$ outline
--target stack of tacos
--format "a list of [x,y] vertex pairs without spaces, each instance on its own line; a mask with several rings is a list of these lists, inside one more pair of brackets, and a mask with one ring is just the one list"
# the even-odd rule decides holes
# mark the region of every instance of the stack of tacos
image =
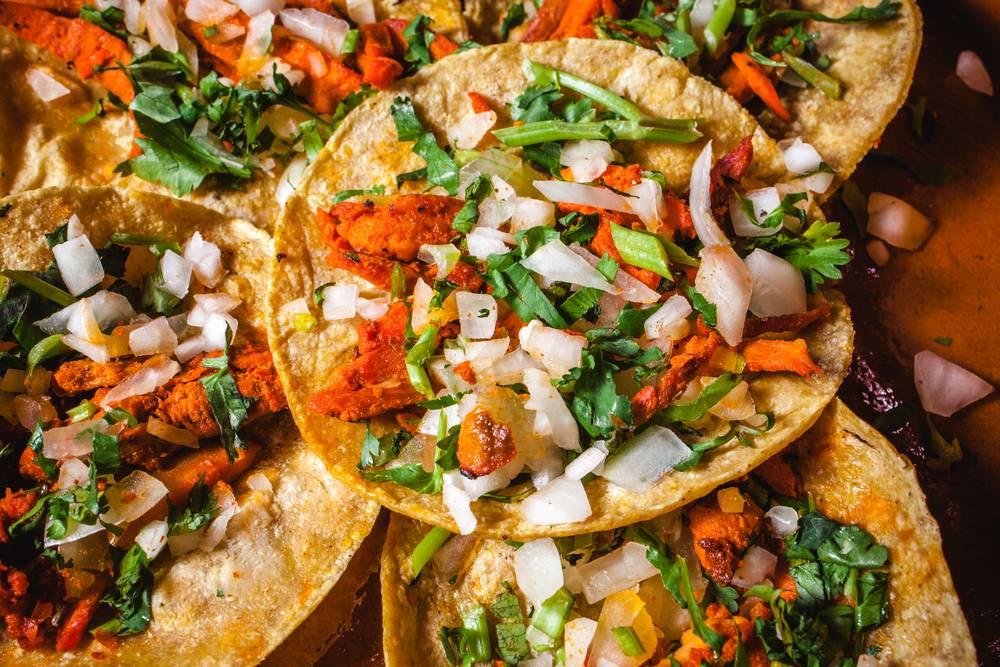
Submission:
[[[434,2],[324,2],[125,1],[99,4],[0,2],[0,55],[17,85],[0,109],[3,198],[0,202],[0,461],[6,494],[0,501],[0,602],[6,633],[0,661],[48,664],[55,658],[133,664],[253,664],[266,658],[319,605],[319,613],[272,656],[272,664],[313,660],[353,607],[355,590],[380,546],[385,660],[389,665],[768,665],[972,664],[975,655],[924,499],[909,464],[835,398],[852,360],[854,324],[836,284],[850,258],[841,230],[820,208],[880,133],[905,97],[919,45],[920,14],[910,1],[860,9],[838,2],[771,3],[468,3]],[[384,542],[362,546],[381,505],[392,512]]]

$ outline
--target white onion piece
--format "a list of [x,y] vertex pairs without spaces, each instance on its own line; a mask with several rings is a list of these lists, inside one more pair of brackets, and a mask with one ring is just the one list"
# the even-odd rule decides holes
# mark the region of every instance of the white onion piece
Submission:
[[135,356],[147,356],[155,354],[172,354],[178,343],[177,337],[168,322],[166,317],[162,316],[149,323],[141,326],[129,332],[129,345],[132,352]]
[[285,0],[235,0],[243,12],[252,17],[267,11],[274,12],[280,11],[285,5]]
[[[477,225],[494,229],[498,229],[511,219],[514,210],[515,202],[513,197],[507,199],[498,197],[496,191],[492,195],[484,199],[478,206],[479,216]],[[499,180],[497,177],[492,178]]]
[[376,16],[372,0],[347,0],[347,10],[349,18],[355,23],[359,25],[363,25],[376,22]]
[[585,337],[542,325],[539,320],[533,320],[519,331],[519,340],[521,347],[537,361],[544,365],[553,377],[560,378],[581,363],[583,348],[587,346],[587,341]]
[[477,378],[495,384],[512,384],[522,381],[524,372],[529,369],[543,369],[542,363],[535,361],[524,349],[519,348],[499,358],[481,372],[477,372]]
[[555,207],[552,202],[524,197],[516,197],[511,220],[511,230],[515,232],[533,227],[542,225],[553,226],[555,221]]
[[773,575],[777,564],[777,555],[755,545],[750,547],[744,556],[743,560],[733,575],[731,582],[734,586],[745,589],[761,583],[764,579]]
[[994,392],[994,387],[978,376],[962,367],[947,360],[928,349],[915,354],[914,361],[915,383],[922,405],[927,412],[947,417]]
[[[659,301],[660,294],[626,272],[619,269],[616,275],[613,285],[617,290],[621,290],[619,296],[630,302],[647,304]],[[588,250],[577,243],[573,243],[569,248],[593,267],[597,266],[600,259]]]
[[[107,330],[111,325],[129,321],[135,316],[135,312],[126,298],[120,294],[103,290],[88,298],[94,316],[97,320],[98,326],[101,330]],[[47,334],[66,333],[71,319],[84,300],[75,302],[44,319],[33,322]]]
[[715,12],[714,4],[713,0],[695,0],[690,13],[691,26],[693,34],[697,34],[701,33],[711,20]]
[[616,485],[630,491],[637,492],[648,491],[667,473],[673,469],[675,465],[688,458],[692,452],[687,445],[672,431],[662,426],[652,425],[626,442],[612,455],[607,458],[601,476]]
[[179,299],[183,299],[188,294],[193,267],[192,263],[169,248],[160,259],[159,267],[163,280],[163,289]]
[[172,557],[176,557],[193,551],[198,548],[208,527],[204,526],[193,532],[168,536],[168,546]]
[[990,76],[978,54],[970,50],[964,50],[959,55],[956,66],[956,73],[966,86],[973,90],[989,96],[993,96],[994,90]]
[[457,123],[448,128],[446,133],[449,144],[458,149],[470,150],[475,148],[495,124],[497,120],[497,113],[491,110],[467,114]]
[[790,182],[798,185],[801,189],[820,194],[826,192],[833,182],[835,174],[827,171],[817,171],[807,176],[803,176]]
[[73,213],[67,218],[66,227],[66,238],[69,240],[76,238],[85,234],[82,223],[77,214]]
[[147,422],[147,433],[152,436],[173,444],[190,448],[199,448],[199,440],[196,434],[184,428],[178,428],[159,419],[151,416]]
[[770,522],[773,532],[780,537],[785,537],[795,533],[798,529],[798,512],[793,508],[788,506],[776,505],[768,510],[764,516]]
[[109,542],[106,535],[97,530],[84,538],[70,542],[65,542],[57,548],[60,554],[67,562],[72,561],[74,570],[106,570],[111,564],[109,553]]
[[537,417],[535,430],[538,435],[551,435],[552,441],[562,449],[580,451],[579,432],[576,421],[558,390],[552,384],[552,379],[546,371],[534,369],[526,369],[523,375],[524,383],[530,394],[530,399],[524,403],[527,409],[537,411],[539,416],[543,417],[548,432],[539,433]]
[[45,457],[57,460],[62,460],[71,457],[79,457],[89,455],[93,450],[91,432],[106,432],[107,423],[101,416],[92,419],[50,429],[43,432],[43,453]]
[[482,341],[470,341],[465,343],[465,356],[472,366],[474,371],[478,374],[483,372],[497,362],[497,360],[504,356],[509,346],[509,338],[505,337],[504,338]]
[[451,516],[455,521],[461,535],[467,535],[475,531],[477,520],[470,507],[471,499],[469,495],[464,489],[461,478],[461,474],[455,469],[444,474],[443,478],[442,501]]
[[135,542],[145,553],[148,559],[153,560],[158,556],[167,545],[168,529],[168,523],[164,520],[155,520],[142,527],[136,536]]
[[482,294],[463,291],[455,292],[456,304],[458,310],[461,334],[467,338],[474,340],[491,339],[496,329],[498,312],[497,303],[494,297],[487,294]]
[[25,77],[36,96],[44,102],[47,103],[65,96],[71,92],[69,88],[64,85],[50,74],[47,69],[39,66],[31,66],[25,72]]
[[206,339],[202,336],[194,336],[180,343],[174,351],[174,355],[180,362],[185,363],[199,354],[206,351]]
[[563,166],[570,168],[572,172],[573,181],[579,183],[589,183],[597,180],[607,169],[610,163],[614,160],[614,156],[611,144],[606,141],[596,140],[567,141],[561,149],[560,162]]
[[38,422],[45,423],[55,419],[57,414],[48,397],[32,397],[22,394],[14,397],[13,401],[16,417],[21,426],[27,430],[32,431]]
[[332,321],[348,319],[353,319],[357,313],[356,303],[359,292],[359,286],[352,284],[345,284],[341,285],[334,285],[325,287],[322,292],[323,299],[322,306],[324,320]]
[[753,287],[753,280],[747,267],[731,247],[723,246],[713,246],[704,248],[694,287],[708,301],[716,306],[717,316],[717,330],[730,346],[737,346],[742,340],[744,325]]
[[642,178],[639,183],[629,188],[626,192],[633,197],[628,201],[633,211],[650,231],[656,231],[659,227],[666,214],[666,206],[660,184],[650,179]]
[[107,347],[103,344],[97,344],[88,342],[72,334],[67,334],[62,337],[62,343],[68,347],[82,354],[92,360],[98,363],[107,363],[110,359],[110,354]]
[[563,586],[563,577],[562,562],[558,548],[552,538],[545,537],[525,543],[514,552],[513,565],[517,586],[533,607],[537,609],[550,597]]
[[61,490],[81,486],[88,483],[89,479],[89,466],[76,457],[70,457],[62,461],[59,467],[59,475],[56,484],[56,488]]
[[[536,656],[519,662],[517,667],[553,667],[554,663],[554,659],[552,653],[540,653]],[[533,641],[530,636],[532,632],[537,631],[529,624],[526,635],[529,641]],[[544,642],[547,636],[541,633],[538,633],[542,635],[538,641]]]
[[229,313],[241,304],[241,300],[226,293],[215,293],[211,294],[196,294],[194,298],[196,305],[188,314],[186,318],[186,324],[195,327],[204,327],[209,316],[214,313],[223,314]]
[[468,247],[470,255],[478,259],[486,259],[493,254],[503,254],[507,252],[507,243],[514,245],[514,239],[512,235],[488,227],[476,226],[466,237]]
[[546,180],[536,180],[532,183],[538,191],[549,200],[555,202],[574,204],[622,212],[632,212],[627,198],[605,188],[562,181]]
[[168,496],[168,489],[160,480],[141,470],[135,470],[121,480],[107,489],[106,496],[108,503],[108,510],[101,517],[105,523],[120,525],[132,522],[141,517]]
[[389,301],[388,297],[379,297],[372,299],[368,299],[360,297],[356,301],[357,313],[361,318],[370,321],[378,320],[385,316],[389,309]]
[[[755,403],[749,393],[749,384],[745,381],[741,381],[732,389],[707,412],[727,421],[742,421],[753,417],[756,413]],[[711,382],[706,377],[706,381]]]
[[617,592],[630,588],[644,580],[658,575],[659,571],[646,557],[647,547],[641,544],[629,541],[615,551],[577,567],[577,571],[582,581],[582,589],[588,604],[594,604]]
[[199,546],[199,550],[203,552],[212,552],[225,537],[227,528],[230,520],[238,510],[239,506],[231,488],[228,484],[220,482],[215,484],[212,489],[217,501],[218,512],[209,525]]
[[275,191],[275,198],[283,210],[288,199],[297,188],[301,181],[308,164],[307,154],[301,154],[290,161],[281,176]]
[[805,282],[801,271],[783,259],[758,247],[743,260],[751,277],[753,286],[748,310],[759,317],[766,317],[805,312],[807,308]]
[[[505,466],[487,475],[482,475],[473,479],[461,475],[461,482],[465,491],[469,496],[471,500],[476,500],[486,493],[490,493],[508,487],[514,476],[507,470],[508,466]],[[462,423],[459,419],[458,423]]]
[[712,142],[710,139],[706,144],[693,166],[690,179],[689,206],[693,225],[698,236],[706,248],[717,245],[728,246],[730,242],[714,219],[711,208],[710,188],[711,184],[711,173],[713,157],[712,152]]
[[687,318],[692,314],[693,310],[687,299],[679,294],[675,294],[665,301],[662,306],[648,318],[644,324],[644,332],[649,339],[657,339],[663,337],[675,340],[683,336],[687,328]]
[[188,0],[185,9],[186,16],[193,21],[209,26],[214,26],[225,21],[226,19],[240,11],[239,7],[224,0]]
[[598,625],[597,621],[586,617],[580,617],[568,621],[564,627],[564,642],[565,650],[564,667],[586,667],[586,661],[587,653],[597,629]]
[[533,525],[552,525],[583,521],[591,515],[592,511],[586,492],[581,481],[560,477],[553,480],[521,502],[520,511],[525,521]]
[[810,144],[803,142],[800,136],[783,140],[778,143],[778,147],[782,151],[785,165],[789,172],[796,174],[809,174],[819,169],[822,162],[822,158],[816,149]]
[[[144,18],[141,17],[141,5],[139,0],[124,0],[124,24],[128,33],[130,33],[130,37],[145,31],[144,30]],[[130,41],[130,47],[132,46]]]
[[437,270],[436,279],[444,279],[451,273],[459,261],[461,254],[458,248],[451,244],[442,244],[438,245],[428,244],[424,244],[420,246],[418,253],[418,259],[428,264],[434,264]]
[[570,479],[580,479],[593,472],[600,471],[608,453],[600,444],[596,444],[585,451],[579,456],[567,465],[565,469],[565,476]]
[[430,302],[434,295],[434,291],[422,278],[418,278],[414,286],[413,297],[411,308],[411,326],[415,333],[420,334],[426,327],[429,320],[429,310]]
[[[70,517],[67,521],[67,530],[63,537],[58,539],[50,539],[48,536],[48,530],[51,523],[51,517],[46,519],[43,544],[45,548],[48,548],[79,541],[87,537],[104,530],[104,528],[100,523],[95,521],[94,525],[78,523]],[[76,504],[71,504],[71,508]]]
[[[213,41],[222,44],[230,41],[245,34],[247,29],[241,25],[233,23],[224,23],[216,26],[218,31]],[[225,85],[225,76],[218,80]],[[268,172],[271,167],[265,167]],[[273,160],[271,164],[273,165]]]
[[245,480],[247,487],[253,491],[263,494],[269,497],[273,495],[274,487],[271,481],[265,473],[261,471],[256,471],[248,475]]
[[[149,42],[133,34],[127,36],[127,44],[134,57],[140,57],[150,52],[153,47]],[[139,6],[137,1],[134,3]],[[131,4],[130,0],[127,1]],[[126,21],[128,20],[126,15]],[[230,24],[224,24],[227,26]]]
[[931,223],[923,214],[901,199],[882,193],[874,192],[869,196],[867,208],[869,217],[867,227],[868,233],[884,240],[892,246],[909,250],[917,250],[929,237],[933,230]]
[[522,166],[522,162],[516,155],[494,148],[489,148],[479,156],[461,168],[459,175],[459,192],[464,193],[468,186],[478,175],[497,176],[506,180]]
[[52,252],[61,276],[70,294],[74,296],[78,296],[101,282],[105,275],[99,256],[87,236],[79,236],[53,247]]
[[616,293],[618,291],[600,272],[567,246],[560,240],[554,239],[542,246],[521,262],[524,267],[550,280],[595,288],[605,292]]
[[84,297],[78,302],[78,306],[72,313],[67,324],[67,331],[71,334],[84,341],[100,345],[104,344],[104,338],[89,299]]
[[[295,9],[287,8],[281,10],[278,14],[282,24],[292,34],[312,42],[329,55],[336,58],[341,52],[344,40],[350,28],[349,24],[342,19],[311,8]],[[253,29],[253,18],[251,24],[251,33]]]
[[101,409],[107,409],[111,404],[130,397],[150,393],[170,380],[180,371],[180,365],[176,362],[163,356],[157,356],[145,363],[138,371],[110,390],[104,397],[100,403]]
[[195,232],[184,246],[183,255],[192,265],[193,271],[197,279],[206,287],[213,288],[221,281],[225,273],[222,263],[220,248],[215,244],[204,240],[199,232]]
[[[758,237],[774,235],[783,228],[781,224],[768,228],[762,227],[754,223],[741,206],[740,194],[734,191],[730,196],[729,209],[734,231],[738,236],[747,237]],[[779,207],[781,198],[776,188],[771,187],[743,192],[742,197],[751,202],[757,221],[761,222],[772,212]]]
[[171,13],[171,8],[167,0],[146,0],[140,11],[144,18],[150,43],[154,46],[160,46],[167,51],[173,53],[177,52],[179,48],[177,33]]
[[201,336],[204,340],[204,351],[224,350],[235,338],[239,322],[230,315],[221,313],[212,313],[206,319]]
[[446,543],[435,552],[431,559],[435,573],[441,580],[449,581],[464,570],[472,550],[480,543],[476,536],[467,536],[453,535]]
[[[247,34],[240,58],[249,61],[265,57],[272,41],[272,32],[276,17],[275,13],[268,9],[254,16],[248,21]],[[283,16],[283,22],[290,32],[294,32],[286,23]],[[282,10],[283,13],[292,10]],[[293,22],[298,30],[297,23]]]

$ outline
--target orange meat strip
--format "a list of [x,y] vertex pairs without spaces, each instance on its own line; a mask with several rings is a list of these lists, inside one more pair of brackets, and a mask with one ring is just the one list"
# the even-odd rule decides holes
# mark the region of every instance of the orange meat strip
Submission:
[[612,234],[612,224],[622,224],[618,220],[624,222],[623,217],[627,215],[611,211],[599,210],[600,217],[597,232],[590,242],[590,250],[599,257],[607,254],[617,262],[623,270],[640,281],[651,289],[656,289],[661,281],[661,277],[654,272],[631,265],[623,263],[622,258],[614,242]]
[[395,302],[381,319],[373,322],[362,322],[358,327],[358,345],[354,360],[335,371],[330,386],[309,398],[308,407],[312,410],[347,421],[356,421],[412,405],[424,399],[410,384],[405,366],[405,335],[409,313],[404,302]]
[[681,644],[671,657],[683,667],[699,667],[703,665],[730,664],[735,658],[738,644],[752,642],[748,657],[751,667],[767,667],[771,664],[758,640],[754,640],[753,622],[742,615],[732,615],[725,606],[718,603],[710,603],[705,611],[706,625],[725,639],[720,656],[715,656],[711,648],[690,628],[683,633],[680,640]]
[[364,78],[364,82],[380,89],[384,89],[393,83],[403,72],[403,66],[397,59],[397,51],[394,36],[389,26],[384,23],[373,23],[361,26],[362,44],[361,50],[357,57],[357,61]]
[[[37,492],[30,490],[11,491],[8,487],[3,498],[0,498],[0,543],[6,543],[9,539],[8,526],[24,516],[34,505],[38,498]],[[29,447],[27,451],[33,451]]]
[[93,589],[75,603],[72,610],[65,618],[57,634],[55,645],[56,651],[63,652],[75,650],[83,638],[98,606],[104,587],[95,585]]
[[522,40],[528,42],[555,40],[574,37],[585,38],[597,38],[593,25],[594,20],[601,16],[619,17],[619,8],[615,0],[546,0],[527,29]]
[[62,17],[45,10],[19,4],[0,2],[0,25],[9,29],[20,37],[45,49],[74,67],[81,78],[87,79],[92,77],[125,102],[129,102],[133,97],[132,87],[124,73],[118,70],[98,71],[99,67],[113,67],[119,62],[126,64],[132,59],[125,41],[82,19]]
[[703,364],[708,361],[720,344],[721,338],[713,331],[709,330],[703,335],[692,336],[687,339],[679,351],[671,356],[669,368],[657,379],[656,383],[642,388],[631,399],[634,424],[639,425],[646,422],[657,411],[667,406],[676,395],[685,388]]
[[457,456],[462,473],[475,477],[491,474],[513,460],[516,455],[516,449],[511,430],[507,425],[497,421],[484,409],[478,408],[468,414],[463,421],[457,445]]
[[754,338],[764,333],[779,332],[795,332],[817,321],[824,319],[830,315],[832,309],[828,303],[824,303],[806,312],[755,319],[748,319],[744,328],[743,338]]
[[170,468],[156,471],[151,473],[167,487],[170,503],[177,508],[186,506],[189,494],[199,480],[203,478],[203,484],[209,487],[220,481],[229,483],[248,470],[262,448],[258,443],[245,441],[245,449],[237,448],[237,458],[231,463],[224,448],[220,445],[205,447],[189,452],[178,458]]
[[785,122],[790,122],[791,118],[790,114],[782,102],[772,81],[756,62],[744,52],[737,52],[732,54],[731,58],[733,66],[722,74],[722,81],[728,93],[740,101],[745,101],[748,97],[748,92],[759,97],[768,109]]
[[751,371],[781,372],[785,371],[792,372],[804,377],[821,374],[823,370],[816,365],[810,357],[807,345],[804,339],[799,338],[794,340],[780,340],[758,339],[747,342],[742,346],[741,350],[746,362],[746,368]]
[[746,498],[746,505],[741,513],[727,513],[720,510],[713,496],[711,500],[699,502],[686,510],[693,538],[695,552],[703,569],[719,585],[729,585],[733,575],[738,566],[741,554],[747,549],[760,526],[764,512],[750,498]]

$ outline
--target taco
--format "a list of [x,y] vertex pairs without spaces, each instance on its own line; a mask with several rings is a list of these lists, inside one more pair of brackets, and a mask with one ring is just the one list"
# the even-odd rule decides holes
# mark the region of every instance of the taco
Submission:
[[0,194],[13,194],[37,187],[118,184],[184,196],[232,217],[240,217],[270,230],[287,195],[339,121],[367,95],[459,48],[464,32],[457,0],[386,2],[310,2],[230,3],[223,0],[97,2],[100,9],[81,0],[4,2],[0,2],[0,67],[6,75],[7,94],[0,109]]
[[975,650],[944,559],[938,527],[929,512],[912,466],[875,430],[835,400],[812,429],[795,444],[742,478],[675,512],[626,529],[569,538],[544,538],[522,544],[455,536],[394,514],[382,556],[384,651],[389,667],[460,664],[463,658],[506,664],[551,665],[555,653],[566,667],[589,665],[692,667],[700,665],[976,665]]
[[[466,15],[476,38],[488,40],[537,41],[572,38],[592,38],[627,41],[681,60],[696,73],[718,84],[749,109],[773,137],[793,143],[797,137],[814,148],[839,182],[847,179],[866,152],[874,145],[905,101],[914,73],[922,38],[922,17],[915,1],[808,0],[791,2],[721,0],[621,2],[614,0],[545,0],[541,2],[466,3]],[[790,169],[796,164],[801,148],[789,155]]]
[[[271,346],[298,426],[340,478],[398,512],[454,530],[521,539],[613,528],[668,511],[749,470],[804,432],[832,398],[850,363],[853,330],[842,298],[819,289],[847,260],[837,224],[814,218],[798,185],[750,186],[770,168],[773,145],[733,101],[674,62],[629,45],[579,41],[526,46],[500,45],[453,57],[368,102],[340,128],[288,206],[278,226],[268,315]],[[588,474],[607,457],[602,477]],[[605,87],[625,88],[628,100]],[[618,68],[604,66],[610,50]],[[451,137],[447,151],[435,135]]]
[[4,281],[0,306],[0,432],[4,492],[0,528],[0,599],[6,636],[0,641],[0,663],[23,665],[112,661],[117,664],[256,664],[286,637],[327,594],[374,523],[378,508],[335,481],[294,430],[264,337],[260,295],[264,293],[270,238],[254,226],[166,196],[99,189],[45,189],[1,201],[0,264]]

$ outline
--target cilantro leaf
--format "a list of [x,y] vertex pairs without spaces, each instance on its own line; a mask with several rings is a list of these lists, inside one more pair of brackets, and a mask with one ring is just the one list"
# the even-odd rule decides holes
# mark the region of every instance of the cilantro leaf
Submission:
[[362,444],[361,457],[357,467],[361,469],[382,466],[398,457],[401,450],[411,440],[411,435],[407,432],[402,430],[387,434],[381,437],[377,437],[370,431],[370,425],[366,425],[365,437]]
[[170,506],[168,519],[169,535],[178,535],[192,533],[209,524],[218,513],[217,499],[210,489],[204,482],[204,474],[201,474],[193,487],[189,495],[187,506],[182,508]]
[[838,237],[840,230],[840,223],[817,220],[812,223],[808,229],[800,235],[784,230],[772,236],[754,239],[754,247],[760,247],[781,257],[804,273],[810,291],[816,291],[828,280],[836,280],[842,277],[840,267],[850,262],[850,256],[843,250],[849,245],[849,241]]
[[99,626],[97,630],[116,635],[134,635],[147,630],[151,620],[151,596],[153,584],[153,576],[149,569],[149,559],[138,544],[134,544],[126,553],[120,562],[118,568],[119,573],[114,586],[100,601],[115,610],[115,617]]
[[219,369],[211,375],[200,379],[206,393],[211,411],[220,431],[220,438],[231,463],[238,457],[237,449],[245,449],[245,445],[238,433],[238,429],[246,420],[251,402],[241,394],[228,368],[228,349],[221,356],[203,359],[202,366]]

